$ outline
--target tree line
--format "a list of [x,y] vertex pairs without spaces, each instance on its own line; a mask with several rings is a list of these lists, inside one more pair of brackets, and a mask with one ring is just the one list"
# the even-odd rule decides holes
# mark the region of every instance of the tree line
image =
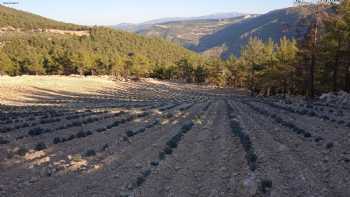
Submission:
[[[198,64],[184,60],[180,61],[178,69],[180,74],[175,76],[185,78],[189,81],[201,82],[205,81],[220,86],[229,86],[239,88],[249,88],[252,93],[264,95],[283,94],[293,94],[304,95],[312,98],[316,95],[326,92],[343,90],[349,92],[350,90],[350,1],[346,0],[338,1],[334,0],[328,1],[324,0],[307,2],[305,1],[298,1],[299,5],[299,9],[307,9],[310,14],[303,19],[308,22],[300,21],[300,26],[305,26],[306,32],[303,38],[297,40],[284,37],[277,42],[270,40],[264,41],[256,37],[251,37],[246,45],[242,47],[241,54],[239,58],[232,56],[226,60],[212,59],[203,63]],[[168,69],[158,68],[158,74],[163,72],[167,76],[174,71]]]
[[33,75],[68,75],[72,74],[87,75],[113,75],[126,78],[131,75],[139,77],[145,77],[149,76],[156,65],[163,66],[175,66],[177,61],[184,57],[190,57],[198,60],[200,56],[188,50],[176,45],[157,38],[147,38],[129,33],[101,27],[95,27],[90,29],[90,35],[81,37],[68,35],[60,35],[49,33],[10,33],[10,35],[0,37],[0,74],[5,74],[13,76],[26,74]]
[[227,59],[211,58],[198,55],[174,44],[155,38],[148,38],[106,28],[96,27],[90,29],[90,36],[81,36],[55,35],[47,33],[18,35],[0,38],[0,74],[16,75],[27,74],[56,74],[67,75],[71,74],[90,75],[112,75],[122,78],[128,78],[129,76],[157,78],[167,80],[181,80],[191,83],[202,83],[211,84],[223,87],[248,88],[255,94],[267,95],[282,94],[293,94],[306,95],[310,97],[323,92],[343,90],[350,92],[350,0],[336,2],[321,1],[315,4],[302,4],[299,9],[308,9],[312,14],[307,17],[306,35],[301,39],[297,40],[284,37],[277,42],[271,40],[264,41],[256,37],[251,37],[246,45],[242,46],[240,58],[232,56]]

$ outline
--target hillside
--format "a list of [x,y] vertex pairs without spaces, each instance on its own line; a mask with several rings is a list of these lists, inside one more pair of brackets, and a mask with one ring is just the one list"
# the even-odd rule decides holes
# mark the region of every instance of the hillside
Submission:
[[178,20],[173,22],[159,23],[146,26],[141,26],[124,24],[130,31],[134,31],[142,35],[153,37],[160,37],[180,44],[187,48],[200,53],[213,55],[216,56],[221,56],[225,58],[232,54],[239,56],[241,47],[245,45],[251,36],[255,36],[260,38],[265,41],[270,38],[275,41],[279,41],[283,36],[287,36],[289,38],[298,38],[304,35],[305,31],[305,27],[300,27],[300,19],[303,17],[309,15],[307,9],[302,9],[294,7],[272,11],[262,15],[244,15],[233,18],[196,20]]
[[136,32],[139,34],[151,37],[161,37],[166,39],[170,41],[178,43],[188,48],[192,48],[194,46],[198,45],[201,38],[212,34],[224,28],[229,25],[237,23],[250,16],[241,16],[239,17],[223,19],[207,19],[189,20],[179,21],[164,23],[156,24],[138,31]]
[[[123,73],[126,68],[131,74],[140,73],[145,74],[149,73],[151,68],[157,64],[166,65],[173,65],[182,58],[186,56],[192,56],[199,57],[194,53],[177,45],[158,38],[147,38],[134,34],[102,27],[87,28],[83,26],[73,25],[59,22],[28,13],[1,6],[0,13],[1,16],[0,21],[0,73],[13,75],[26,74],[112,74]],[[129,68],[135,63],[141,65],[140,68]]]
[[221,30],[211,35],[205,36],[200,40],[198,45],[192,48],[190,48],[198,52],[203,52],[220,47],[225,49],[222,55],[223,57],[227,57],[231,54],[239,55],[241,47],[245,45],[250,37],[253,36],[258,37],[265,41],[270,38],[275,41],[279,41],[283,36],[287,36],[289,38],[297,38],[303,35],[306,29],[300,28],[299,22],[302,17],[309,14],[304,9],[294,8],[289,8],[285,9],[277,10],[252,18],[247,19],[231,25],[227,26]]

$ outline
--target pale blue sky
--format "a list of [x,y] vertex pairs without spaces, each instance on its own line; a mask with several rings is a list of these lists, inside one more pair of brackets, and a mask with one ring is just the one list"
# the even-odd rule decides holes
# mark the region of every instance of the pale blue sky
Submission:
[[[124,22],[130,22],[134,23],[166,17],[198,16],[216,13],[234,11],[244,13],[264,13],[275,9],[287,7],[293,5],[293,0],[6,0],[7,1],[16,1],[20,3],[11,7],[23,10],[29,11],[34,13],[61,21],[87,25],[112,25]],[[0,0],[1,4],[5,0]]]

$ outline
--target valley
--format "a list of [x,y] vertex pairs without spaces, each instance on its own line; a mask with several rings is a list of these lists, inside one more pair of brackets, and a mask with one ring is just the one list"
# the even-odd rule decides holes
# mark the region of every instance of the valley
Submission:
[[243,14],[239,16],[228,18],[208,19],[184,20],[173,18],[174,21],[162,22],[148,24],[132,25],[131,28],[120,28],[149,37],[159,37],[179,44],[187,48],[200,53],[207,54],[213,51],[220,49],[218,53],[214,53],[214,56],[227,58],[232,54],[239,56],[241,52],[241,46],[246,45],[251,37],[257,37],[265,41],[272,40],[277,43],[283,37],[299,39],[306,35],[307,24],[302,24],[301,20],[311,14],[309,9],[292,7],[273,11],[264,14]]

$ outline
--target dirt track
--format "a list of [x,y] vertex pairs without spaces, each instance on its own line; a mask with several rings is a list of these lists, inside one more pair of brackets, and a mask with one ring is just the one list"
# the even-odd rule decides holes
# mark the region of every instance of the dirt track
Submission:
[[[0,196],[32,197],[41,196],[143,196],[156,197],[173,196],[180,197],[201,196],[205,197],[250,196],[301,196],[350,197],[350,110],[324,106],[317,103],[292,103],[281,100],[250,98],[237,91],[226,89],[218,89],[150,80],[139,82],[115,82],[105,79],[55,78],[55,85],[50,84],[50,80],[38,77],[31,85],[26,78],[3,82],[0,86],[0,90],[10,93],[1,97],[0,143]],[[76,83],[85,84],[79,87]]]

